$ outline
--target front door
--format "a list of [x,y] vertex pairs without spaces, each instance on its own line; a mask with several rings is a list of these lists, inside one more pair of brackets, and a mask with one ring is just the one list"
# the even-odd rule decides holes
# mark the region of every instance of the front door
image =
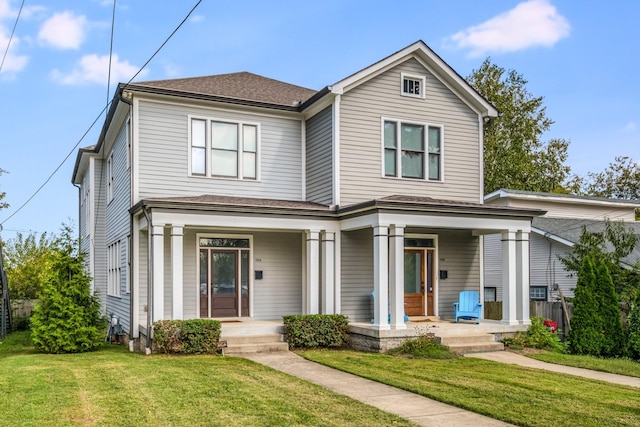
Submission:
[[200,276],[201,280],[200,293],[200,317],[231,317],[248,316],[249,308],[249,250],[228,249],[200,249]]
[[435,283],[433,273],[434,249],[405,249],[404,256],[404,270],[405,314],[408,316],[414,316],[435,315],[434,304],[434,293]]

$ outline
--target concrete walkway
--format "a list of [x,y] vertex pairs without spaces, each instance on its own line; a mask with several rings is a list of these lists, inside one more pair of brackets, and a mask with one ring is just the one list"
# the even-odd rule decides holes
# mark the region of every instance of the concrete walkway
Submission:
[[616,384],[631,386],[640,388],[640,378],[608,373],[581,368],[577,368],[540,361],[521,355],[507,351],[499,352],[475,353],[465,354],[465,357],[473,357],[503,363],[520,365],[522,366],[578,376],[604,381]]
[[477,427],[510,426],[506,423],[430,399],[402,390],[321,365],[307,360],[291,352],[278,352],[274,353],[260,353],[242,356],[251,360],[324,387],[334,392],[348,396],[354,399],[409,420],[421,426],[443,427],[450,426],[454,427],[471,425]]

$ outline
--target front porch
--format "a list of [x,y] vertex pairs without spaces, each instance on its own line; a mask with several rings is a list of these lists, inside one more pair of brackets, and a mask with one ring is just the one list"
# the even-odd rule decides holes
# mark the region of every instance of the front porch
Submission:
[[[493,338],[492,342],[496,343],[504,337],[527,329],[528,325],[508,325],[502,322],[493,320],[483,320],[480,324],[470,323],[456,323],[452,320],[428,320],[418,319],[413,321],[411,320],[405,324],[407,329],[394,329],[380,330],[370,323],[360,322],[350,322],[352,347],[358,350],[372,352],[385,352],[400,345],[404,341],[417,337],[426,333],[433,333],[438,341],[446,345],[453,342],[462,341],[466,338],[487,335]],[[251,337],[255,337],[256,346],[254,352],[261,352],[265,347],[262,337],[269,336],[277,336],[276,341],[285,341],[285,331],[283,322],[279,320],[255,320],[247,318],[229,319],[222,320],[222,327],[221,340],[230,342],[237,341],[241,337],[244,344],[252,341]],[[238,354],[232,351],[228,351],[224,354]]]

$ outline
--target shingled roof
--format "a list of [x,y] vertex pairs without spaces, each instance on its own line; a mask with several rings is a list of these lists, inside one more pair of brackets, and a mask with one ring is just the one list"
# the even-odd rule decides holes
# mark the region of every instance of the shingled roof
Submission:
[[143,87],[154,88],[213,96],[287,106],[297,106],[315,95],[317,91],[247,72],[239,72],[235,73],[223,74],[200,77],[150,81],[133,83],[128,87]]

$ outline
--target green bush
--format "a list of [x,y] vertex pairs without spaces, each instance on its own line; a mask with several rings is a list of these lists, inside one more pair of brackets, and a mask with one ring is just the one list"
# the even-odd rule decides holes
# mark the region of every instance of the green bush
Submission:
[[635,360],[640,361],[640,293],[639,293],[634,303],[628,318],[627,319],[628,349],[630,357]]
[[98,348],[104,340],[106,329],[106,321],[101,312],[100,303],[97,297],[91,294],[90,289],[91,278],[84,272],[84,254],[78,253],[69,228],[66,228],[57,248],[51,255],[51,273],[43,284],[39,296],[40,302],[36,307],[31,318],[31,333],[34,346],[40,350],[49,353],[74,353],[90,351]]
[[217,346],[221,332],[221,324],[219,321],[210,319],[192,319],[190,320],[166,320],[158,321],[153,324],[153,339],[156,350],[163,353],[188,354],[213,353],[217,353]]
[[350,331],[347,316],[335,314],[337,315],[289,315],[283,317],[287,340],[290,348],[337,348],[344,347],[348,344]]
[[459,357],[457,354],[445,346],[439,344],[433,335],[433,334],[428,333],[428,329],[423,331],[418,331],[419,335],[415,338],[404,341],[401,346],[388,351],[388,354],[398,356],[405,356],[413,358],[442,359],[450,359]]
[[532,323],[529,327],[527,332],[524,336],[524,346],[555,351],[564,351],[564,345],[561,343],[557,334],[549,331],[544,324],[544,318],[541,316],[536,316],[531,319]]
[[592,256],[586,255],[583,259],[582,265],[580,269],[574,294],[574,309],[571,321],[571,328],[568,335],[568,349],[571,354],[600,356],[603,344],[602,325],[602,319],[599,312],[600,306],[596,293],[596,272],[594,260]]

